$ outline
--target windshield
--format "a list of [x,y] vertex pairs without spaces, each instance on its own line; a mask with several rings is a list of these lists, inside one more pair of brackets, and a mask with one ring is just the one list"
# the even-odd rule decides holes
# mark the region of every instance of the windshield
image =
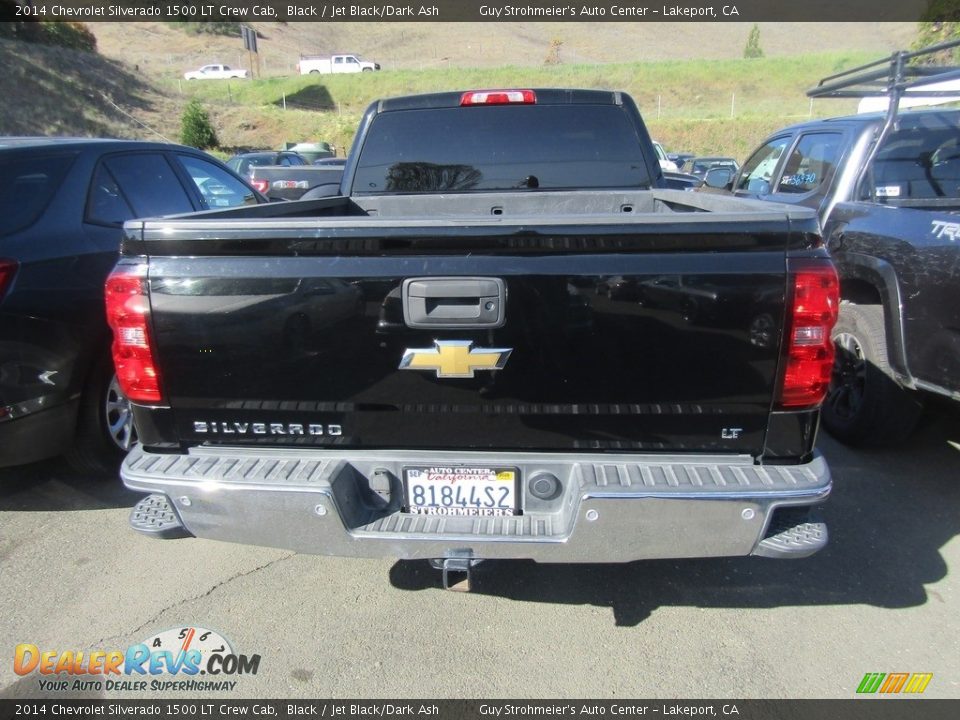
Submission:
[[650,180],[636,131],[623,107],[611,105],[571,105],[522,105],[410,110],[384,113],[374,118],[360,154],[353,189],[354,194],[457,192],[520,189],[542,189],[650,187]]

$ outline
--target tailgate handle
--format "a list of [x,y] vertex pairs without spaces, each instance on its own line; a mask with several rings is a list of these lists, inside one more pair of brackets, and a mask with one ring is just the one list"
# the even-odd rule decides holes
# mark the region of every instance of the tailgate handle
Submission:
[[496,328],[504,325],[506,296],[504,281],[498,278],[459,277],[431,277],[427,278],[411,278],[404,281],[402,289],[404,320],[407,326],[413,328]]

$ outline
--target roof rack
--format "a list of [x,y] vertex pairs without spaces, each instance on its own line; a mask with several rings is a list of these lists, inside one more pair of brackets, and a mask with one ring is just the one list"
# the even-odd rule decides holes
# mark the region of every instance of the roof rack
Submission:
[[884,123],[857,178],[858,188],[888,134],[898,128],[898,115],[901,101],[906,94],[911,98],[940,97],[960,97],[956,87],[942,87],[947,81],[960,79],[960,66],[939,66],[919,64],[913,61],[931,57],[937,53],[960,46],[960,39],[941,43],[917,51],[898,51],[886,58],[826,77],[806,93],[809,98],[846,98],[889,97],[889,102]]

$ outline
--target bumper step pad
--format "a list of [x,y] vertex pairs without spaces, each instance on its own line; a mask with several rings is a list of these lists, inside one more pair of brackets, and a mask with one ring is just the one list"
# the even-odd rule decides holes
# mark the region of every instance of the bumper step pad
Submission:
[[809,520],[792,524],[775,517],[764,539],[759,542],[752,555],[777,559],[800,558],[808,557],[825,547],[828,541],[827,525],[823,522]]
[[163,539],[172,539],[192,537],[191,533],[183,526],[176,512],[165,495],[159,494],[151,494],[140,500],[132,510],[129,519],[130,526],[135,530],[147,536]]

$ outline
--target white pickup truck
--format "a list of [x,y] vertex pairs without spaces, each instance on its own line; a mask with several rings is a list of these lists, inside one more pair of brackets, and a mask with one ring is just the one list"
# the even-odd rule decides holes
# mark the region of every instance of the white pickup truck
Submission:
[[205,79],[245,79],[249,78],[249,71],[242,69],[236,70],[232,69],[228,66],[220,64],[212,64],[201,67],[199,70],[186,72],[183,77],[188,80]]
[[297,65],[298,72],[302,75],[314,73],[324,74],[366,72],[380,70],[380,64],[362,60],[357,54],[336,54],[331,56],[302,56]]

